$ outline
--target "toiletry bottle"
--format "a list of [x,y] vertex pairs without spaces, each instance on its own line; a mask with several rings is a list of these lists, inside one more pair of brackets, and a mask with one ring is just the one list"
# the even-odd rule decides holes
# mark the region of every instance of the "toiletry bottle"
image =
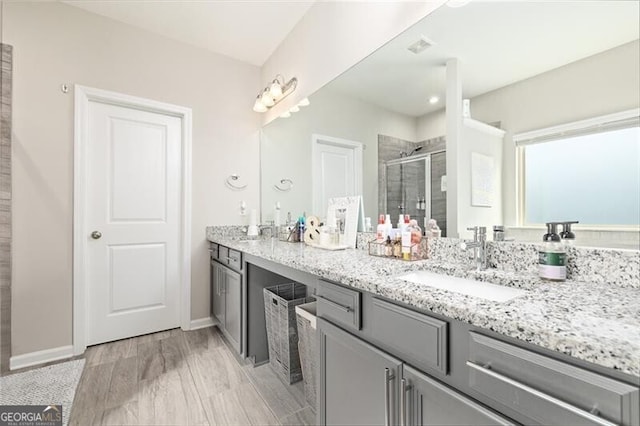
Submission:
[[404,230],[404,216],[403,214],[399,214],[398,222],[397,227],[400,233]]
[[379,218],[376,235],[376,239],[379,243],[384,241],[386,237],[385,233],[386,229],[384,222],[385,222],[385,214],[380,214]]
[[274,212],[274,226],[279,227],[281,224],[281,207],[279,202],[276,202]]
[[540,278],[550,281],[564,281],[566,278],[566,253],[560,237],[557,233],[557,222],[550,222],[546,224],[547,228],[547,232],[543,237],[543,243],[539,251],[539,274]]
[[411,220],[408,229],[410,235],[411,253],[411,258],[415,260],[423,258],[422,247],[421,243],[422,239],[422,232],[421,228],[417,225],[417,220]]
[[[411,260],[412,254],[411,256],[412,238],[412,229],[410,223],[406,223],[406,224],[403,228],[401,235],[401,251],[403,260]],[[408,218],[408,215],[405,216]]]
[[562,222],[562,231],[560,234],[562,241],[565,246],[574,246],[576,238],[575,233],[571,229],[571,225],[579,223],[578,221],[571,221],[567,222]]
[[504,241],[505,237],[504,232],[504,226],[500,225],[497,225],[493,226],[493,241]]
[[384,255],[390,257],[393,255],[393,247],[391,239],[390,235],[389,237],[388,235],[385,241],[385,250]]
[[427,228],[425,232],[425,235],[430,238],[437,238],[441,237],[441,231],[437,224],[437,221],[434,219],[429,219],[427,223]]
[[298,220],[298,226],[299,242],[304,242],[305,221],[305,220],[304,216],[300,216]]
[[385,219],[385,234],[386,236],[390,236],[391,234],[392,229],[393,229],[391,221],[390,216],[389,214],[386,214]]
[[365,232],[373,232],[372,224],[371,221],[371,217],[365,217],[365,222],[364,226],[365,228]]

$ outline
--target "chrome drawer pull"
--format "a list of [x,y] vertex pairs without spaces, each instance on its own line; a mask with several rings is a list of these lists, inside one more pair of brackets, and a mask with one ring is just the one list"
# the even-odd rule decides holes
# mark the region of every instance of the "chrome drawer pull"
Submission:
[[352,310],[352,308],[348,306],[344,306],[327,298],[324,296],[316,294],[315,297],[320,299],[337,308],[349,314]]
[[538,397],[545,401],[560,407],[570,412],[602,426],[615,426],[615,424],[592,414],[572,405],[537,390],[500,374],[469,361],[465,364],[472,369],[481,372],[507,384]]
[[384,396],[385,400],[384,404],[385,426],[391,426],[391,418],[390,401],[389,388],[389,384],[395,377],[393,373],[391,373],[389,368],[385,368],[384,375],[384,381],[385,379],[384,388]]
[[407,386],[407,380],[404,378],[401,379],[400,402],[400,426],[407,426],[406,413],[406,393],[408,389]]

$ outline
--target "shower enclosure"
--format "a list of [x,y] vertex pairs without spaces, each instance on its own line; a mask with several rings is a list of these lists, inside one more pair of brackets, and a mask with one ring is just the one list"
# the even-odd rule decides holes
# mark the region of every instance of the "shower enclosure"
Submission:
[[385,161],[383,169],[383,184],[385,189],[383,202],[385,211],[391,215],[393,225],[395,226],[400,214],[409,214],[412,219],[417,219],[419,226],[424,229],[427,219],[435,218],[442,231],[442,236],[446,236],[446,194],[441,185],[442,177],[445,173],[446,155],[445,151],[437,151],[421,154],[415,154],[420,148],[407,153],[401,152],[399,158]]

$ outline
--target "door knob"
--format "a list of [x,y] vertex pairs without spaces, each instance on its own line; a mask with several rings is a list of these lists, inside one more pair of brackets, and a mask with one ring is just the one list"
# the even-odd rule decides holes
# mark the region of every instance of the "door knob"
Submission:
[[91,234],[91,237],[94,239],[100,239],[102,235],[101,232],[97,231],[93,231]]

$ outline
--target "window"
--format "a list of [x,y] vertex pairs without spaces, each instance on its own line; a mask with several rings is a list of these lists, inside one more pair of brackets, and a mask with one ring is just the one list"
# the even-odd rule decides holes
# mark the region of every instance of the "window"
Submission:
[[640,132],[638,110],[621,113],[514,136],[519,153],[519,212],[521,225],[541,224],[552,221],[579,220],[581,225],[594,225],[600,228],[638,227],[640,220]]

